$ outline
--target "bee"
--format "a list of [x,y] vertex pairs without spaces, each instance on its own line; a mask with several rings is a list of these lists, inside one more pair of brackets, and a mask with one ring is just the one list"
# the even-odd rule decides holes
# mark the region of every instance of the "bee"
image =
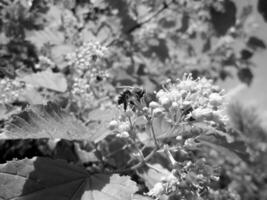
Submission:
[[128,88],[122,92],[119,97],[117,102],[120,106],[122,104],[125,111],[126,111],[128,106],[132,108],[134,110],[136,106],[142,104],[142,99],[144,99],[146,95],[146,91],[142,88],[136,87],[124,86],[120,88]]

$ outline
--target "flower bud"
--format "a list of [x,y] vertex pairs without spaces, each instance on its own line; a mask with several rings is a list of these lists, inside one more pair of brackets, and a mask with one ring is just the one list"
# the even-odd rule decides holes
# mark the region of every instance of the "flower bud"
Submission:
[[212,114],[212,110],[208,108],[198,108],[192,111],[192,117],[197,120],[201,120],[205,118],[209,118]]
[[157,108],[153,110],[153,113],[155,117],[158,117],[163,115],[163,109],[161,108]]
[[211,93],[209,96],[209,103],[214,106],[217,106],[222,104],[223,98],[222,96],[217,93]]
[[153,101],[149,103],[149,107],[154,108],[160,107],[160,104],[156,103],[158,102]]
[[112,120],[109,124],[109,126],[108,126],[110,130],[113,130],[118,127],[118,122],[116,120]]
[[133,116],[133,111],[129,110],[128,109],[125,113],[126,116],[129,117]]
[[129,123],[125,122],[121,123],[118,127],[119,131],[123,132],[124,131],[129,131],[130,130],[130,126]]
[[120,133],[120,137],[125,138],[129,137],[129,133],[130,132],[124,131]]
[[182,135],[178,135],[176,138],[176,140],[181,141],[183,139]]
[[171,101],[170,98],[169,98],[165,96],[166,97],[161,97],[159,100],[161,104],[165,107],[169,107],[171,105]]
[[179,108],[179,106],[177,102],[173,102],[171,106],[174,110],[175,108],[175,110]]

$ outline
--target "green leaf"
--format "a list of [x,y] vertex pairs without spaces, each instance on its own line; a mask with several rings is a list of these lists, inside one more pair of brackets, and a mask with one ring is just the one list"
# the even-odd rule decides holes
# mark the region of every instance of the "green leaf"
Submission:
[[137,190],[136,183],[130,180],[129,176],[120,176],[117,174],[110,175],[100,174],[90,174],[83,168],[79,166],[69,164],[65,161],[61,160],[54,160],[47,158],[36,157],[34,158],[8,162],[0,165],[0,199],[3,200],[11,199],[30,200],[52,200],[50,199],[64,200],[129,200]]
[[50,102],[46,105],[35,105],[28,108],[24,111],[18,114],[13,115],[5,127],[3,132],[0,136],[0,139],[34,139],[47,138],[54,139],[58,138],[70,140],[74,140],[89,139],[95,135],[97,131],[97,127],[94,129],[89,129],[71,115],[61,109],[55,104]]
[[8,119],[11,115],[19,112],[20,110],[20,108],[18,107],[11,106],[4,104],[0,104],[0,120],[4,120]]
[[46,28],[42,30],[26,31],[26,39],[30,41],[34,44],[39,48],[40,48],[45,44],[50,43],[48,44],[58,45],[63,43],[64,41],[64,33],[57,30],[54,28]]
[[104,138],[112,133],[109,129],[109,122],[115,119],[119,116],[119,110],[116,108],[111,108],[106,108],[105,109],[101,108],[97,108],[93,110],[88,114],[88,118],[92,120],[89,121],[88,128],[91,130],[96,130],[98,134],[92,135],[91,140],[95,142],[98,142],[104,139]]
[[63,69],[67,66],[68,66],[68,61],[65,59],[66,55],[67,55],[74,52],[75,51],[75,47],[73,45],[69,44],[59,44],[61,45],[56,45],[52,47],[51,48],[51,58],[59,68],[60,69],[62,70]]
[[46,88],[52,90],[59,92],[65,92],[67,89],[67,82],[63,74],[59,73],[54,73],[50,70],[46,70],[38,73],[32,74],[27,75],[21,78],[20,79],[20,80],[37,88],[40,87]]
[[152,125],[154,127],[154,131],[157,138],[163,138],[170,137],[174,137],[173,133],[175,132],[172,129],[172,125],[166,121],[166,120],[162,115],[161,117],[157,117],[153,118]]

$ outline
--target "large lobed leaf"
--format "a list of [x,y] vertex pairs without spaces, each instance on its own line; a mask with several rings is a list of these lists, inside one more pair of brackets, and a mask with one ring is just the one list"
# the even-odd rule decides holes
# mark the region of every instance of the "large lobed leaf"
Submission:
[[19,200],[80,200],[130,200],[137,189],[136,183],[130,180],[129,176],[120,176],[117,174],[110,175],[102,174],[89,174],[84,168],[74,165],[69,164],[65,161],[61,160],[53,160],[48,158],[34,157],[36,158],[13,161],[0,165],[0,200],[14,199]]
[[59,73],[54,73],[50,70],[45,70],[47,71],[44,71],[32,74],[25,75],[25,76],[19,79],[25,82],[25,83],[30,84],[37,88],[41,87],[45,88],[59,92],[65,92],[67,89],[67,82],[63,74]]
[[12,116],[4,129],[3,133],[0,135],[0,139],[38,139],[43,138],[58,139],[56,138],[71,140],[77,140],[86,139],[90,141],[95,141],[95,139],[100,137],[102,134],[106,134],[105,129],[106,125],[104,120],[99,122],[93,126],[90,126],[90,129],[84,125],[81,121],[75,119],[75,117],[59,108],[56,104],[52,103],[48,103],[47,105],[35,105],[30,107],[24,111],[18,114]]

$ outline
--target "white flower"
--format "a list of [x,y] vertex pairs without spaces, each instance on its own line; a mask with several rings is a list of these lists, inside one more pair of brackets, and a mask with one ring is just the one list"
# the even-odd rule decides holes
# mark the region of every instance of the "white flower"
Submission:
[[149,107],[152,108],[156,108],[160,106],[160,104],[156,103],[158,102],[153,101],[149,103]]
[[129,131],[130,130],[130,126],[129,122],[121,122],[118,127],[118,128],[120,132]]
[[153,115],[156,117],[161,116],[164,114],[164,109],[160,107],[157,107],[159,108],[155,108],[153,111]]
[[171,103],[171,100],[168,96],[164,96],[159,98],[159,102],[165,107],[169,107]]
[[216,93],[211,93],[209,96],[209,103],[214,106],[218,106],[222,104],[223,98],[220,94]]
[[125,131],[121,132],[121,133],[116,136],[118,136],[122,138],[126,138],[129,137],[129,132]]
[[[162,89],[155,94],[159,102],[151,102],[149,107],[152,108],[153,114],[156,117],[164,115],[166,118],[166,120],[177,123],[176,119],[180,119],[184,121],[188,120],[192,117],[197,120],[212,123],[215,125],[218,123],[223,123],[224,125],[227,120],[224,113],[224,100],[223,91],[219,87],[214,85],[212,81],[205,78],[199,78],[195,80],[193,79],[191,74],[185,74],[182,80],[178,80],[174,83],[170,81],[165,83]],[[177,118],[179,115],[179,113],[186,116]]]
[[176,138],[176,140],[180,141],[184,138],[183,137],[182,135],[178,135]]
[[193,118],[197,120],[202,120],[206,118],[210,118],[212,115],[212,109],[208,108],[198,108],[194,110],[193,109],[192,114],[191,112]]
[[177,109],[179,106],[180,105],[176,102],[173,102],[171,106],[173,109]]
[[163,188],[165,188],[163,184],[160,182],[158,183],[156,183],[152,189],[147,193],[147,195],[155,197],[158,197],[163,194],[165,189]]
[[109,125],[109,129],[112,130],[113,130],[118,127],[118,121],[114,120],[113,120],[111,121],[110,121]]

